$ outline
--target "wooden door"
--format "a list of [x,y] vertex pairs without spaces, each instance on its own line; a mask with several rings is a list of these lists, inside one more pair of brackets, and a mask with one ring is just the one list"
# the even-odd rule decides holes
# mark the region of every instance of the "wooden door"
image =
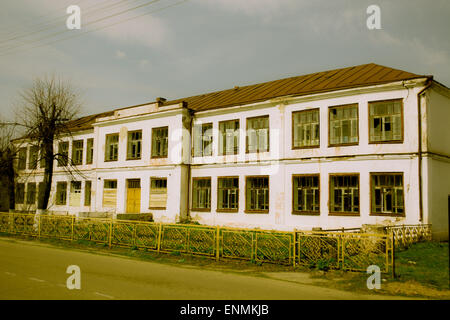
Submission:
[[140,200],[141,196],[140,179],[128,179],[127,182],[127,213],[140,213]]

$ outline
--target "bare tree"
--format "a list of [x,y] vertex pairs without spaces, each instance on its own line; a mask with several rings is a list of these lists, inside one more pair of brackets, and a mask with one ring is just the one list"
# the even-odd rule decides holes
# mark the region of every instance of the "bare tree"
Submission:
[[2,193],[1,195],[3,203],[8,202],[7,206],[10,209],[14,209],[15,201],[15,181],[16,173],[14,169],[14,161],[16,157],[17,153],[16,145],[12,144],[11,141],[14,137],[15,131],[15,126],[13,125],[5,124],[0,118],[0,189]]
[[70,165],[66,154],[55,152],[54,144],[64,137],[70,136],[70,128],[67,126],[70,121],[75,119],[80,111],[81,104],[77,93],[74,89],[71,84],[53,76],[49,77],[35,79],[32,86],[22,91],[20,95],[21,99],[18,108],[17,122],[24,130],[24,138],[32,144],[40,149],[39,157],[35,160],[45,164],[43,183],[43,192],[38,192],[38,209],[47,209],[49,201],[53,175],[53,166],[55,159],[66,167]]

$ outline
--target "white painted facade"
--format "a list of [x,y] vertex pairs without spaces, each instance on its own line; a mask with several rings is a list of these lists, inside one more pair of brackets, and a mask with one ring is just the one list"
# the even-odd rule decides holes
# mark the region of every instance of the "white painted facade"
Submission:
[[[434,82],[418,100],[418,95],[426,86],[426,78],[374,86],[357,88],[297,97],[282,97],[252,104],[196,112],[192,112],[183,104],[159,106],[155,103],[115,111],[113,116],[97,119],[91,130],[72,134],[74,139],[84,139],[84,165],[77,166],[79,172],[74,179],[55,166],[52,190],[54,195],[57,181],[82,180],[81,206],[72,207],[68,198],[66,206],[57,206],[52,199],[50,210],[75,214],[82,212],[108,212],[112,214],[125,213],[127,206],[126,179],[141,179],[140,213],[152,212],[155,221],[176,222],[187,216],[202,224],[285,230],[314,228],[333,229],[345,227],[359,227],[365,224],[409,224],[432,223],[434,236],[448,239],[448,205],[450,194],[450,94],[448,89]],[[369,102],[402,98],[403,104],[403,141],[399,143],[369,143]],[[370,173],[403,173],[404,216],[371,215]],[[329,215],[329,174],[359,173],[359,215]],[[328,107],[358,103],[358,145],[329,147]],[[320,213],[316,215],[293,215],[293,189],[292,176],[300,174],[320,174]],[[319,107],[320,121],[320,148],[292,149],[292,112]],[[269,213],[246,213],[246,176],[269,176]],[[269,115],[270,152],[246,153],[246,118]],[[239,177],[239,207],[237,212],[217,212],[217,178],[225,176]],[[240,127],[239,151],[237,155],[219,156],[219,121],[239,119]],[[192,157],[190,127],[201,123],[213,123],[213,156]],[[210,211],[200,211],[192,209],[192,178],[211,177],[211,194]],[[167,204],[165,209],[149,209],[150,177],[167,177]],[[151,159],[151,129],[168,125],[169,139],[167,158]],[[126,160],[127,131],[142,130],[142,155],[140,160]],[[115,208],[103,208],[103,192],[104,180],[117,179],[117,202]],[[111,133],[119,133],[118,161],[105,161],[105,136]],[[93,165],[86,165],[86,142],[87,138],[94,138]],[[92,181],[91,206],[83,206],[85,180]],[[32,174],[25,169],[20,179],[42,181],[42,169],[38,169]],[[419,100],[421,105],[422,152],[419,152]],[[419,203],[420,193],[420,175],[422,179],[422,211]],[[71,197],[69,183],[67,198]],[[73,152],[69,143],[69,156]],[[26,206],[17,205],[18,210]],[[419,174],[419,164],[423,168]]]

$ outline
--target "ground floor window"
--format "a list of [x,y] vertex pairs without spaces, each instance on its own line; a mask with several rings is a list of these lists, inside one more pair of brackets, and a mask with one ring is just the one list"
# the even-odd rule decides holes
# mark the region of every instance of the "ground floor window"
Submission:
[[255,177],[246,177],[246,212],[263,213],[268,213],[269,209],[269,176],[257,176]]
[[319,214],[320,210],[320,194],[319,179],[319,175],[293,175],[293,214]]
[[23,183],[18,183],[16,184],[15,195],[15,203],[18,204],[24,204],[25,188],[25,184]]
[[91,204],[91,196],[92,182],[90,181],[85,181],[85,187],[84,202],[84,206],[90,206]]
[[218,177],[218,205],[217,207],[219,211],[237,211],[239,206],[238,207],[239,201],[239,177]]
[[35,204],[36,202],[36,183],[28,183],[27,186],[27,204]]
[[399,215],[404,215],[404,201],[403,178],[403,173],[371,173],[370,177],[371,185],[371,213],[374,214]]
[[162,209],[160,210],[166,209],[167,197],[167,178],[156,178],[152,177],[151,179],[150,177],[150,191],[149,208],[152,209]]
[[104,181],[103,200],[103,207],[109,207],[114,208],[116,207],[117,193],[117,180],[106,180]]
[[330,175],[329,184],[330,193],[329,197],[330,205],[330,213],[341,214],[359,215],[359,174],[337,174],[335,175]]
[[211,178],[209,177],[207,178],[193,178],[193,182],[192,205],[192,209],[195,210],[209,211],[211,207]]
[[66,205],[67,197],[67,182],[57,182],[56,199],[56,204],[59,205]]

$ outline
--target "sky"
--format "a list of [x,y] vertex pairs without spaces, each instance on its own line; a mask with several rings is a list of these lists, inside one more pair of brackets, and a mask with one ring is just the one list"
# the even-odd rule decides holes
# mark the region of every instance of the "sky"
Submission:
[[[156,97],[174,99],[294,76],[369,63],[375,63],[423,75],[433,75],[435,80],[450,87],[450,0],[369,0],[152,0],[1,0],[0,5],[0,116],[11,120],[20,103],[20,91],[32,85],[33,79],[53,75],[69,81],[79,94],[83,105],[81,116],[154,101]],[[81,29],[69,30],[65,24],[69,16],[65,11],[69,5],[78,5],[81,10]],[[374,4],[380,8],[381,29],[370,30],[367,26],[367,8]]]

